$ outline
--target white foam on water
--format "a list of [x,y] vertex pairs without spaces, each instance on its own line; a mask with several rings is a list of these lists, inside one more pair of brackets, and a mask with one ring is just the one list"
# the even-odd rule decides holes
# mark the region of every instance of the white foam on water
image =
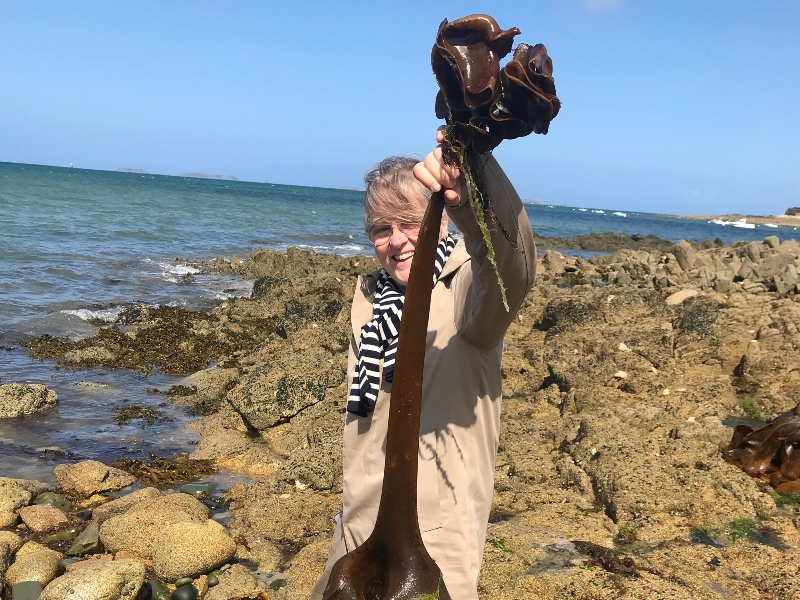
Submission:
[[59,312],[64,314],[76,316],[85,321],[88,321],[92,319],[99,319],[107,321],[110,321],[114,319],[121,313],[124,308],[123,306],[117,306],[104,309],[93,310],[87,309],[66,309]]

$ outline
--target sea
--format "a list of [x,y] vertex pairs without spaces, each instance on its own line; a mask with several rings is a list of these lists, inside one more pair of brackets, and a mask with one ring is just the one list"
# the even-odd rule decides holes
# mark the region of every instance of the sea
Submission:
[[[148,374],[109,369],[59,370],[53,362],[32,360],[22,342],[44,334],[80,339],[94,334],[94,319],[112,319],[127,306],[135,304],[179,306],[207,311],[226,298],[250,295],[252,282],[239,277],[202,275],[175,259],[245,258],[256,247],[283,250],[291,246],[340,255],[370,254],[372,248],[363,231],[362,191],[200,178],[66,168],[0,162],[0,383],[41,383],[58,393],[58,410],[24,417],[0,419],[0,476],[38,479],[54,485],[53,467],[60,463],[93,459],[108,463],[116,459],[167,456],[192,451],[198,437],[187,425],[193,418],[147,388],[168,389],[184,380],[156,372]],[[721,239],[725,242],[761,240],[772,234],[784,239],[799,237],[792,227],[740,229],[694,220],[593,206],[589,197],[583,207],[528,204],[524,205],[537,234],[564,238],[602,232],[652,234],[671,241]],[[115,410],[135,404],[157,408],[163,418],[151,425],[136,420],[118,425]]]

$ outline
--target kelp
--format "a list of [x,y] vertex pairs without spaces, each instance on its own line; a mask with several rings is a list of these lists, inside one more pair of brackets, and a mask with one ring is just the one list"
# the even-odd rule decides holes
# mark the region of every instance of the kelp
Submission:
[[743,424],[736,426],[729,445],[721,444],[721,449],[726,460],[736,465],[750,475],[772,485],[779,494],[800,492],[800,402],[795,408],[783,413],[762,427],[756,428]]
[[[383,484],[374,530],[366,541],[334,563],[323,600],[450,600],[450,595],[438,567],[425,548],[419,527],[417,501],[419,434],[423,372],[432,287],[433,268],[444,201],[443,191],[433,193],[421,225],[405,296],[403,324],[399,334],[388,423]],[[551,77],[552,64],[543,47],[519,47],[519,65],[506,74],[498,61],[509,53],[517,29],[501,30],[493,19],[485,15],[476,15],[440,25],[432,61],[441,90],[439,103],[446,109],[445,155],[448,161],[457,163],[465,174],[490,257],[497,271],[484,213],[491,210],[491,203],[481,189],[479,169],[473,168],[478,154],[493,149],[501,140],[536,131],[544,134],[557,109],[551,101],[549,113],[542,108],[541,98],[547,92],[536,86],[537,76]],[[470,123],[473,113],[482,119]],[[545,84],[546,90],[555,91],[554,86]]]
[[552,60],[543,44],[519,44],[507,64],[501,68],[500,61],[511,52],[514,37],[521,32],[516,28],[502,30],[493,18],[484,14],[476,14],[449,22],[444,19],[439,28],[431,59],[434,74],[440,89],[436,97],[435,110],[438,118],[446,119],[444,154],[446,162],[457,165],[463,172],[471,197],[474,211],[487,247],[488,257],[497,275],[504,304],[508,311],[504,284],[500,276],[487,222],[487,216],[511,239],[494,216],[490,199],[484,192],[476,155],[492,151],[502,140],[522,137],[532,133],[547,134],[550,122],[557,116],[562,104],[556,95]]

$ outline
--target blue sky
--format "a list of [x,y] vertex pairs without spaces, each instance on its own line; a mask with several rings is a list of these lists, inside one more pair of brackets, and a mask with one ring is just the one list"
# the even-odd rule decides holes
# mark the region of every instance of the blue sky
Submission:
[[800,2],[723,0],[563,0],[559,2],[458,2],[412,1],[290,2],[64,2],[1,0],[0,5],[0,161],[110,169],[132,167],[169,175],[190,171],[233,175],[246,180],[329,187],[360,187],[365,168],[389,154],[426,153],[433,145],[436,121],[433,108],[436,86],[430,70],[430,51],[439,22],[478,12],[491,13],[503,28],[519,27],[517,42],[545,43],[554,61],[554,76],[563,107],[548,134],[504,142],[495,152],[523,198],[552,203],[680,214],[775,214],[800,204]]

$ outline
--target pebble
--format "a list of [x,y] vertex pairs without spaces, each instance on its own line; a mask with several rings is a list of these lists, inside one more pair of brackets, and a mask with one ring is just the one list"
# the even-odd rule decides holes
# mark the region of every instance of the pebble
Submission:
[[197,600],[198,596],[198,593],[196,588],[190,584],[186,584],[176,588],[172,593],[169,600]]
[[217,484],[213,482],[196,482],[185,484],[180,487],[180,492],[194,496],[209,496]]
[[149,585],[151,592],[151,596],[152,600],[167,600],[171,597],[165,585],[159,580],[151,579],[144,585]]
[[35,504],[40,505],[46,505],[53,506],[65,513],[72,511],[72,505],[64,495],[53,492],[46,492],[36,497]]
[[217,577],[214,575],[208,575],[207,579],[208,585],[209,587],[213,587],[217,585],[218,585],[219,581]]
[[194,580],[190,577],[184,577],[175,581],[175,584],[176,588],[184,585],[191,584]]
[[13,586],[11,592],[11,600],[37,600],[43,591],[43,587],[41,583],[37,581],[24,581],[26,582],[21,582]]

